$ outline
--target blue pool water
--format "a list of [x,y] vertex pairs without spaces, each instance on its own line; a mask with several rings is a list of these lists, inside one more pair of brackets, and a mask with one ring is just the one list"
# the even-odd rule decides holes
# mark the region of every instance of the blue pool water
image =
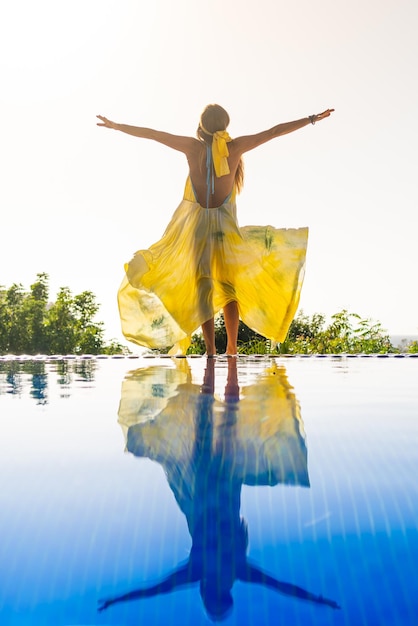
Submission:
[[410,357],[302,358],[177,359],[144,357],[135,359],[0,360],[0,626],[54,626],[206,624],[219,620],[226,624],[413,626],[418,623],[418,514],[418,359]]

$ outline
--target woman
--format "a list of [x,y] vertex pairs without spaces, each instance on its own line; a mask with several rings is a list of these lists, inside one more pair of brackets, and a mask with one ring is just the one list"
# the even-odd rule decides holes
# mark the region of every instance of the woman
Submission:
[[201,325],[208,356],[215,355],[214,315],[223,308],[227,337],[226,355],[236,356],[239,318],[258,333],[275,342],[283,341],[297,308],[303,278],[307,241],[307,229],[276,229],[270,226],[239,228],[236,217],[235,196],[241,190],[243,182],[242,154],[270,140],[329,117],[333,109],[295,121],[281,124],[260,133],[231,139],[226,131],[229,123],[228,113],[218,104],[206,106],[201,116],[196,138],[175,135],[151,129],[115,123],[102,116],[98,125],[142,138],[152,139],[185,154],[189,165],[189,172],[183,200],[174,214],[161,240],[146,250],[138,251],[125,267],[126,274],[118,293],[118,300],[123,332],[126,337],[137,344],[153,348],[173,347],[169,354],[186,353],[192,333]]

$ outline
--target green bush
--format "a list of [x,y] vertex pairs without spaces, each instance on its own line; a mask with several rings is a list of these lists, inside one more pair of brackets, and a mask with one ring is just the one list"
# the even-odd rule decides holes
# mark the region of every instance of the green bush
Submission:
[[416,340],[409,343],[406,348],[407,353],[414,354],[418,353],[418,340],[417,342]]
[[[361,318],[357,313],[350,313],[345,309],[331,316],[331,322],[327,326],[324,314],[315,313],[310,317],[300,311],[292,322],[285,340],[282,344],[274,344],[252,330],[240,321],[238,337],[238,353],[245,354],[332,354],[348,353],[353,354],[392,353],[397,351],[391,343],[388,335],[379,322]],[[223,316],[221,314],[215,318],[215,335],[218,353],[224,352],[226,347],[226,332]],[[189,353],[203,354],[205,350],[204,343],[201,333],[196,333],[192,338],[192,345]],[[412,346],[411,350],[418,348]]]
[[48,275],[40,272],[35,283],[30,286],[30,291],[25,291],[22,285],[14,284],[9,288],[0,288],[0,354],[32,355],[39,354],[97,354],[102,353],[115,354],[127,350],[114,340],[108,345],[105,344],[103,323],[94,321],[99,306],[93,293],[87,290],[74,297],[66,286],[60,289],[55,302],[49,303]]
[[314,314],[311,319],[300,312],[292,323],[287,338],[280,348],[280,353],[301,353],[336,354],[343,353],[358,354],[387,353],[396,352],[387,333],[382,327],[380,323],[369,319],[362,319],[357,313],[350,313],[345,309],[340,312],[332,315],[330,324],[326,327],[324,315]]

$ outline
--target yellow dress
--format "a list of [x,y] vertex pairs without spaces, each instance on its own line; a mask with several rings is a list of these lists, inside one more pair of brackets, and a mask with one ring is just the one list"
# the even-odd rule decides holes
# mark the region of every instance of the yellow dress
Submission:
[[183,199],[174,214],[161,239],[148,249],[136,252],[131,261],[125,265],[125,276],[118,292],[118,301],[123,333],[128,340],[145,347],[161,349],[172,347],[170,354],[184,354],[189,346],[191,335],[206,321],[218,313],[228,302],[237,301],[241,320],[256,332],[275,342],[283,342],[298,306],[304,273],[308,233],[308,228],[290,229],[277,229],[271,226],[237,226],[235,191],[218,208],[204,208],[197,202],[190,179],[188,177]]

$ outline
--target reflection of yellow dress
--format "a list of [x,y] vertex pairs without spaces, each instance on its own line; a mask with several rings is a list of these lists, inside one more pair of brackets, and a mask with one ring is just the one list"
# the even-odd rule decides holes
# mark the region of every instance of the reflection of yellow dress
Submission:
[[[186,361],[182,360],[175,367],[159,366],[138,369],[128,374],[123,382],[118,418],[125,436],[128,450],[136,456],[144,456],[159,462],[165,469],[171,486],[183,510],[186,505],[182,499],[194,498],[197,474],[208,472],[211,463],[220,462],[224,476],[229,480],[252,485],[270,485],[281,484],[309,486],[305,433],[299,404],[287,377],[285,369],[274,364],[241,388],[239,402],[223,401],[215,395],[203,394],[200,386],[192,382],[191,371]],[[197,461],[200,455],[206,454],[203,465]],[[203,434],[199,432],[199,423],[203,424]],[[199,446],[205,450],[198,453]],[[202,436],[206,443],[202,445]]]
[[307,243],[308,229],[276,229],[270,226],[237,226],[235,192],[220,207],[205,209],[196,200],[191,183],[188,178],[183,199],[173,216],[162,238],[147,250],[139,250],[125,267],[126,274],[118,292],[118,298],[123,334],[132,342],[151,348],[165,348],[177,344],[175,351],[184,353],[189,344],[190,335],[233,299],[238,302],[240,318],[256,332],[274,341],[283,342],[298,305],[303,278]]

